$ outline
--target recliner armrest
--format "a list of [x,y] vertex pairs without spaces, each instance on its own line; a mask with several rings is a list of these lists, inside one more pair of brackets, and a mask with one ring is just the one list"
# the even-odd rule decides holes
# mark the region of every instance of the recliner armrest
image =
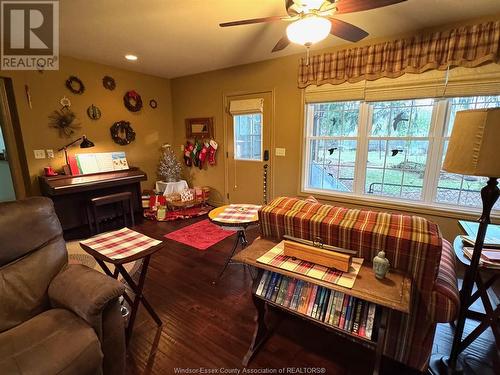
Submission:
[[48,289],[48,294],[52,307],[64,308],[73,312],[84,320],[94,328],[100,338],[102,334],[102,323],[101,314],[104,308],[112,301],[116,299],[125,292],[125,286],[120,282],[95,270],[82,265],[70,265],[59,273],[51,282]]

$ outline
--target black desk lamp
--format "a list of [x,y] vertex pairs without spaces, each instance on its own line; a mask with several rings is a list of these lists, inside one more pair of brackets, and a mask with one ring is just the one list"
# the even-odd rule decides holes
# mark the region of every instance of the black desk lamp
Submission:
[[500,108],[458,111],[457,113],[442,170],[453,173],[488,177],[487,185],[481,189],[482,206],[482,214],[479,220],[479,226],[470,264],[465,273],[462,288],[460,292],[460,311],[455,330],[452,349],[449,357],[435,358],[431,361],[431,369],[432,373],[449,374],[454,374],[462,372],[457,363],[459,354],[464,350],[466,340],[462,341],[467,311],[471,304],[471,296],[477,273],[481,254],[488,225],[490,221],[490,213],[500,194],[497,180],[500,176],[500,163],[498,159],[498,153],[500,137]]
[[71,170],[69,166],[69,162],[67,150],[68,148],[76,143],[81,140],[83,141],[80,144],[80,148],[89,148],[94,147],[94,143],[88,139],[84,134],[82,137],[80,137],[59,149],[58,152],[63,151],[64,151],[65,155],[66,167],[65,165],[65,174],[67,174],[72,175]]

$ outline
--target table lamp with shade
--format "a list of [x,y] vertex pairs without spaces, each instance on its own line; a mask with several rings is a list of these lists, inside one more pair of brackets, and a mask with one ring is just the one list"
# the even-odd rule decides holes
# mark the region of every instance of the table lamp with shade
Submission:
[[471,296],[476,278],[481,254],[492,209],[499,197],[500,193],[497,180],[500,176],[500,162],[499,158],[500,136],[500,108],[469,110],[457,112],[451,136],[442,169],[447,172],[459,174],[487,177],[488,181],[481,191],[482,207],[482,213],[479,219],[479,226],[470,264],[465,273],[462,288],[460,292],[460,311],[455,330],[452,349],[449,358],[445,357],[431,361],[431,369],[433,373],[454,374],[461,371],[457,365],[458,356],[463,349],[462,340],[467,311],[470,306]]
[[80,144],[80,148],[90,148],[95,146],[93,142],[88,139],[84,134],[82,137],[80,137],[66,145],[60,148],[58,151],[64,151],[66,164],[64,167],[64,171],[66,175],[71,175],[71,169],[69,165],[69,161],[67,149],[81,140],[82,141]]

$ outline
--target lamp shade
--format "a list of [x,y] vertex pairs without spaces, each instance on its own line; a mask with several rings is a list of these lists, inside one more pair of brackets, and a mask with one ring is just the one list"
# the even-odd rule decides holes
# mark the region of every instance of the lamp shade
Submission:
[[80,144],[80,148],[90,148],[95,146],[93,142],[89,140],[86,136],[81,137],[83,138],[82,142]]
[[443,165],[443,170],[452,173],[489,177],[500,177],[500,161],[499,157],[500,141],[500,108],[493,108],[489,109],[482,109],[462,111],[456,113],[453,129]]

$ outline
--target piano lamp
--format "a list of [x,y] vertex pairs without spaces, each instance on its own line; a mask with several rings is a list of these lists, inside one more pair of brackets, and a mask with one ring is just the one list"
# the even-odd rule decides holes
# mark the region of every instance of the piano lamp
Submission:
[[79,141],[82,140],[80,144],[80,148],[89,148],[94,147],[94,143],[88,139],[84,134],[82,137],[80,137],[66,145],[60,148],[58,151],[64,151],[65,157],[66,165],[64,169],[65,170],[65,174],[67,174],[72,175],[71,170],[69,166],[69,162],[67,149]]
[[[470,110],[457,112],[451,136],[442,169],[451,173],[488,177],[487,185],[481,189],[482,213],[479,219],[479,226],[470,263],[466,270],[460,295],[461,306],[454,334],[453,344],[449,358],[442,358],[431,361],[431,370],[435,373],[455,373],[459,370],[457,365],[458,355],[465,349],[467,340],[462,341],[462,338],[467,312],[471,304],[471,296],[477,275],[480,258],[488,225],[490,221],[490,213],[500,194],[497,180],[500,176],[500,163],[498,159],[498,143],[500,139],[500,108]],[[435,371],[434,366],[439,367]]]

